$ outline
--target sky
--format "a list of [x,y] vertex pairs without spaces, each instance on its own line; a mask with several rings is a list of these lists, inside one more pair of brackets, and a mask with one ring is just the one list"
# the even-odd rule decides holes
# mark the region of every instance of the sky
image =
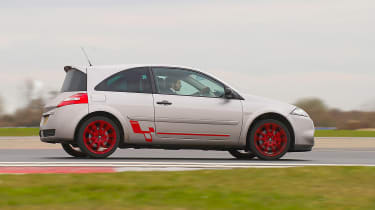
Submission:
[[316,0],[312,1],[290,0],[279,1],[243,0],[234,1],[182,0],[178,1],[164,0],[156,1],[132,0],[67,0],[63,1],[43,0],[0,0],[0,95],[6,103],[6,111],[11,112],[24,105],[25,80],[33,80],[37,88],[35,95],[44,94],[51,90],[59,90],[64,78],[63,66],[68,65],[88,65],[80,48],[84,47],[94,65],[122,64],[169,64],[187,66],[213,74],[245,93],[267,97],[291,103],[301,98],[316,97],[323,99],[328,106],[345,110],[361,109],[375,103],[375,1],[367,0]]

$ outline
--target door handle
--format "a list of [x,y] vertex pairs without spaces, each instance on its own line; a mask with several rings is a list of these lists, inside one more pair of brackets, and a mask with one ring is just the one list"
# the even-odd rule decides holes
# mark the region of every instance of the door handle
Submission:
[[158,104],[165,105],[172,105],[172,103],[166,100],[164,100],[162,101],[155,102]]

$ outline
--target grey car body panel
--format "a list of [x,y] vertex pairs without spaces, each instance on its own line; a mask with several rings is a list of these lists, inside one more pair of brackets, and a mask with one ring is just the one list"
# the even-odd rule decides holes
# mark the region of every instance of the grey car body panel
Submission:
[[[126,66],[107,67],[103,66],[98,68],[94,67],[90,67],[87,72],[88,80],[87,84],[88,84],[87,90],[89,102],[89,112],[91,113],[101,111],[109,113],[118,119],[124,131],[124,142],[133,144],[142,143],[145,141],[143,135],[135,134],[132,130],[130,123],[130,120],[135,120],[140,121],[140,125],[145,128],[154,127],[154,119],[153,96],[152,94],[142,93],[115,92],[105,91],[96,91],[95,88],[99,83],[108,77],[120,71],[126,70],[138,67],[140,65],[124,65]],[[94,100],[101,98],[105,100]]]
[[[45,104],[44,109],[41,120],[40,126],[40,130],[55,129],[55,135],[53,136],[45,137],[41,136],[41,141],[72,141],[74,138],[76,128],[80,121],[89,114],[88,108],[88,104],[78,104],[71,106],[57,107],[63,100],[82,91],[75,92],[64,92],[60,93],[54,98],[50,100]],[[80,71],[86,74],[86,67],[72,67],[65,69],[66,72],[72,69]],[[48,117],[47,123],[45,122],[47,115]]]
[[[138,121],[141,126],[146,128],[150,127],[154,127],[154,117],[153,98],[152,94],[127,93],[123,92],[118,92],[100,91],[100,95],[101,94],[105,95],[106,101],[104,102],[93,102],[89,94],[89,109],[90,113],[101,111],[106,112],[112,115],[118,119],[124,131],[124,139],[125,143],[130,143],[134,144],[141,143],[145,141],[143,136],[135,133],[131,130],[130,120],[134,120]],[[98,95],[98,92],[94,93]]]
[[[278,114],[282,116],[289,121],[293,130],[295,138],[295,144],[298,145],[314,146],[314,126],[312,120],[308,117],[293,115],[291,113],[296,107],[292,105],[274,100],[257,96],[246,94],[240,94],[246,99],[242,101],[243,103],[243,113],[244,123],[243,130],[247,131],[256,118],[264,114],[273,113]],[[240,141],[240,145],[246,144],[247,132],[243,132]]]
[[[40,126],[40,130],[52,129],[56,129],[55,136],[49,137],[41,137],[41,141],[56,140],[61,140],[72,141],[74,138],[75,130],[78,124],[88,113],[88,104],[77,104],[73,106],[66,106],[54,109],[48,112],[44,113],[41,122]],[[49,116],[46,124],[44,124],[45,116]]]
[[[154,97],[155,101],[154,105],[155,109],[155,124],[157,133],[156,138],[160,143],[171,144],[179,144],[218,145],[237,145],[240,136],[242,124],[242,105],[240,100],[230,100],[222,98],[214,98],[187,96],[169,95],[155,94]],[[162,105],[155,102],[164,100],[170,101],[172,105]],[[189,135],[173,135],[173,133],[192,134],[207,134],[207,136]],[[215,134],[218,136],[211,136],[208,134]]]
[[[295,144],[310,148],[314,145],[314,126],[312,120],[308,117],[298,116],[289,114],[297,107],[292,105],[261,97],[241,93],[240,91],[236,90],[245,100],[186,96],[139,93],[96,91],[95,86],[108,77],[120,71],[141,67],[166,66],[180,68],[176,66],[164,65],[122,65],[118,66],[73,67],[87,73],[87,84],[88,104],[84,104],[55,108],[64,98],[71,96],[75,92],[62,93],[46,104],[46,111],[43,115],[52,114],[46,126],[41,121],[41,129],[56,129],[55,137],[40,138],[44,141],[62,139],[73,140],[75,130],[80,120],[92,112],[105,112],[115,117],[119,122],[124,132],[124,143],[136,147],[148,147],[154,145],[167,148],[169,147],[186,148],[202,146],[224,148],[245,148],[248,130],[256,118],[267,113],[279,114],[289,121],[295,137]],[[220,136],[170,135],[172,133],[217,134]],[[137,121],[143,133],[136,133],[130,121]],[[155,102],[168,99],[173,105],[162,105]],[[229,85],[213,76],[205,73],[229,87]],[[151,137],[152,141],[146,141]]]

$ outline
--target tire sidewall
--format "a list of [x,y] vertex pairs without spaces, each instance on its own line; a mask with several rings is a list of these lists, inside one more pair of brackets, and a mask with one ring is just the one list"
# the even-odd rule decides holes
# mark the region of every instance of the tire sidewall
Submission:
[[229,150],[228,152],[233,156],[238,159],[253,159],[256,155],[252,153],[243,153],[238,150]]
[[72,145],[70,144],[63,143],[61,144],[64,151],[70,155],[74,157],[81,158],[87,157],[88,156],[84,153],[83,152],[74,150]]
[[[250,132],[250,134],[248,138],[248,143],[250,151],[254,154],[260,159],[265,160],[275,160],[280,158],[285,155],[288,151],[290,146],[291,141],[291,137],[289,129],[285,126],[285,124],[280,121],[272,119],[267,119],[257,122]],[[285,132],[287,136],[287,140],[286,145],[284,149],[279,155],[270,157],[271,156],[266,156],[259,152],[255,144],[254,138],[256,130],[265,123],[275,123],[284,129]]]
[[[80,127],[76,138],[77,138],[77,143],[82,152],[86,153],[89,157],[94,158],[105,158],[111,155],[118,147],[120,139],[120,132],[119,128],[115,122],[107,117],[101,116],[95,116],[88,119],[83,123],[82,123]],[[97,154],[90,151],[85,145],[83,135],[86,128],[91,122],[98,121],[96,120],[100,120],[105,121],[109,123],[114,127],[116,134],[116,140],[115,144],[111,150],[106,153],[102,154]]]

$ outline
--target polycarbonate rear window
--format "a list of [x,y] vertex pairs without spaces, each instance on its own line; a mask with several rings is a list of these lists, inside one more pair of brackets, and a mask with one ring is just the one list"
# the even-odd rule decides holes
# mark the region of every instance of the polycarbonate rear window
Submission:
[[151,81],[151,77],[147,67],[138,67],[140,68],[135,68],[127,70],[122,71],[111,76],[106,79],[96,86],[94,90],[101,91],[125,92],[142,93],[152,93]]
[[87,75],[84,73],[80,71],[75,69],[70,69],[66,74],[66,76],[63,85],[61,89],[61,92],[70,92],[83,91],[87,91]]

